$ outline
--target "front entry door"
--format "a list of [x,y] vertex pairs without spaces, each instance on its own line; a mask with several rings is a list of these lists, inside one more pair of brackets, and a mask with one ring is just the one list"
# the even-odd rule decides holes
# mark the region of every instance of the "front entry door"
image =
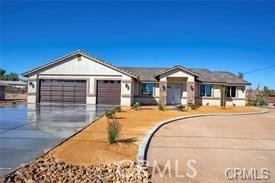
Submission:
[[172,104],[172,105],[176,104],[180,104],[181,103],[182,89],[182,85],[180,84],[168,84],[167,87],[167,104]]

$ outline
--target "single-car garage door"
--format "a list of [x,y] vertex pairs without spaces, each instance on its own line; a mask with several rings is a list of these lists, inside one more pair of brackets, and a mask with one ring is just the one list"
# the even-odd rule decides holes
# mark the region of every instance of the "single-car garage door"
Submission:
[[117,80],[98,80],[97,83],[97,104],[115,105],[120,105],[121,93],[121,82]]
[[82,104],[86,104],[86,81],[84,80],[57,80],[43,79],[41,80],[40,81],[40,103],[71,103]]

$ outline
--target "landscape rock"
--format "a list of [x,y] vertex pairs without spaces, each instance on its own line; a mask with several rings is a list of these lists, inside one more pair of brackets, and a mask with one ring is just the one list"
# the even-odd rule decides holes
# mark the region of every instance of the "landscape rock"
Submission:
[[[68,182],[107,183],[120,183],[125,182],[146,183],[150,182],[150,175],[145,165],[140,165],[136,163],[131,163],[127,162],[107,164],[91,165],[87,167],[70,164],[66,163],[62,161],[58,161],[50,154],[38,159],[32,163],[21,168],[2,178],[1,182],[18,183],[28,183],[41,182],[45,183],[49,182],[63,183]],[[141,167],[143,171],[140,173]]]

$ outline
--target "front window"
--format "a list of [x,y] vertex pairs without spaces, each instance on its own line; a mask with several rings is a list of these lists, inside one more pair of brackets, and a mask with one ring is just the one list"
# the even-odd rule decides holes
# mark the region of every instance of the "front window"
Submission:
[[153,83],[142,83],[141,86],[141,95],[152,96],[153,94]]
[[212,85],[208,84],[202,84],[204,85],[200,85],[200,96],[201,96],[204,97],[202,96],[211,97],[212,95]]
[[226,97],[236,97],[236,86],[227,86],[226,89]]

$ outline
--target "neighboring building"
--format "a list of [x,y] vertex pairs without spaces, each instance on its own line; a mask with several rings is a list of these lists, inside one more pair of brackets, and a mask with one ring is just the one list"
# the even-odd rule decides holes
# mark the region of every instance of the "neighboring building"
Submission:
[[205,69],[186,68],[179,65],[169,68],[122,67],[117,67],[81,51],[77,51],[49,63],[26,72],[21,75],[28,78],[28,103],[67,103],[100,104],[130,105],[136,102],[147,104],[155,104],[160,100],[167,104],[181,104],[194,103],[204,105],[220,105],[220,101],[221,97],[220,92],[221,86],[225,85],[228,87],[227,98],[227,105],[233,105],[244,106],[246,102],[245,91],[245,86],[251,84],[229,72],[212,71]]
[[8,85],[7,84],[2,82],[1,80],[0,82],[0,101],[5,100],[5,90]]
[[275,90],[270,90],[269,94],[267,98],[267,101],[269,105],[275,105]]
[[15,88],[25,88],[27,86],[27,82],[21,81],[7,81],[1,80],[0,82],[3,83],[7,84],[7,86]]

